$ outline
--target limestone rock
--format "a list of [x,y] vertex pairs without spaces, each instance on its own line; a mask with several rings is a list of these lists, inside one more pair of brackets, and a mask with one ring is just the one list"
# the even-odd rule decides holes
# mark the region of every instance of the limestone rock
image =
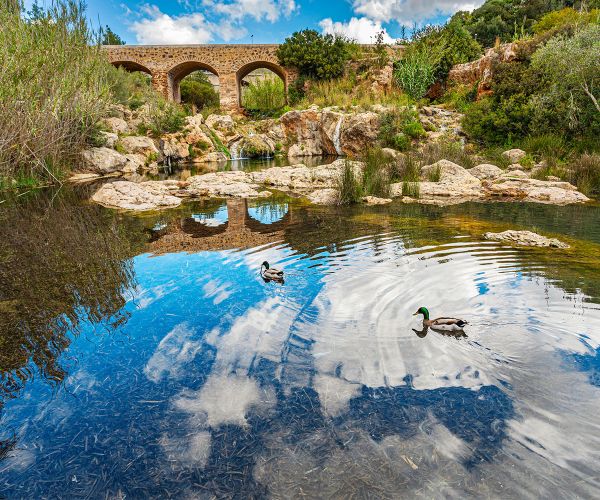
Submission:
[[509,171],[502,173],[500,177],[502,178],[509,179],[527,179],[531,176],[530,175],[522,170],[509,170]]
[[108,128],[110,132],[118,134],[124,134],[129,132],[130,130],[128,123],[122,118],[116,117],[111,117],[103,120],[104,125]]
[[168,184],[157,182],[136,183],[127,181],[118,181],[105,184],[93,195],[92,200],[97,203],[106,207],[127,210],[144,211],[176,207],[181,204],[181,199],[170,194],[171,189]]
[[126,152],[130,154],[141,154],[145,156],[153,154],[157,155],[159,151],[151,138],[144,136],[126,136],[121,139],[121,143]]
[[509,160],[512,164],[516,164],[524,158],[527,154],[526,152],[520,149],[512,149],[502,153],[502,156]]
[[296,111],[291,111],[283,115],[280,120],[284,134],[288,142],[292,145],[288,152],[288,156],[292,157],[313,156],[319,156],[323,154],[323,146],[321,134],[321,112],[316,107],[312,107],[306,110]]
[[169,134],[162,137],[160,141],[160,147],[162,154],[165,158],[168,157],[176,161],[188,158],[190,155],[190,150],[188,142],[186,142],[181,134],[177,133],[175,134]]
[[123,173],[134,173],[140,170],[143,170],[146,166],[146,156],[139,154],[127,154],[126,157],[128,161],[123,169]]
[[503,170],[498,167],[494,165],[488,164],[482,164],[468,170],[469,173],[474,176],[481,180],[489,179],[493,179],[498,177],[503,174]]
[[477,197],[481,196],[481,181],[467,170],[460,166],[447,160],[441,160],[433,164],[422,168],[422,177],[429,178],[435,173],[439,172],[440,179],[439,182],[421,182],[420,187],[421,196],[467,197]]
[[589,198],[577,191],[576,187],[566,182],[556,182],[542,181],[534,179],[509,179],[491,183],[489,181],[485,186],[486,192],[493,196],[517,199],[528,202],[533,202],[558,205],[564,205],[588,202]]
[[375,197],[373,196],[367,196],[362,198],[362,202],[369,205],[383,205],[391,203],[393,201],[392,199]]
[[398,161],[402,160],[405,156],[404,154],[399,151],[389,148],[382,148],[382,153],[386,159],[389,159],[394,161]]
[[250,179],[244,171],[232,171],[230,172],[217,172],[191,177],[187,180],[188,184],[187,191],[195,196],[227,197],[244,198],[259,197],[258,185],[251,183]]
[[367,149],[373,145],[378,140],[380,122],[378,114],[373,112],[366,112],[347,116],[344,121],[344,124],[341,135],[341,148],[344,154],[352,156],[359,156]]
[[201,157],[193,159],[195,163],[226,163],[229,159],[225,153],[221,152],[211,152]]
[[102,177],[98,174],[94,173],[79,173],[71,176],[68,180],[69,182],[78,184],[79,183],[84,183],[94,181]]
[[319,189],[314,191],[307,196],[308,199],[311,203],[319,205],[336,205],[339,199],[338,190],[330,188],[326,188],[324,189]]
[[489,232],[484,235],[485,239],[513,244],[523,246],[567,249],[571,247],[557,239],[551,238],[547,238],[536,233],[528,231],[523,231],[509,230],[501,233],[493,233]]
[[102,139],[104,143],[104,146],[109,148],[114,149],[115,146],[118,140],[118,136],[116,133],[101,131],[100,130],[99,134]]
[[235,124],[232,117],[228,115],[217,115],[213,114],[208,116],[205,122],[206,125],[211,128],[218,131],[223,132],[227,135],[233,133],[235,128]]
[[128,161],[125,156],[112,149],[102,147],[100,148],[91,148],[83,151],[82,154],[84,164],[87,169],[100,175],[104,175],[120,171],[124,168]]

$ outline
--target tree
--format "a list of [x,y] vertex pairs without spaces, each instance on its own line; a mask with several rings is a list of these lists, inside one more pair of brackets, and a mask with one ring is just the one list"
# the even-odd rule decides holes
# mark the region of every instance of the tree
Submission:
[[351,55],[350,49],[353,43],[341,36],[327,34],[323,35],[314,30],[309,29],[292,34],[278,49],[277,54],[280,65],[297,68],[302,75],[317,79],[330,79],[339,77],[343,75],[348,61]]
[[571,38],[563,36],[553,38],[533,55],[532,62],[532,67],[545,75],[552,90],[560,100],[572,101],[572,110],[577,114],[582,114],[579,105],[585,107],[585,101],[600,114],[600,56],[600,25],[590,25],[575,33]]
[[180,85],[182,102],[194,105],[199,109],[203,109],[213,107],[218,107],[219,103],[219,96],[210,82],[207,75],[201,71],[196,71],[191,74],[182,80]]
[[125,41],[118,35],[112,31],[112,29],[108,25],[103,29],[101,29],[102,42],[101,40],[102,45],[125,45]]

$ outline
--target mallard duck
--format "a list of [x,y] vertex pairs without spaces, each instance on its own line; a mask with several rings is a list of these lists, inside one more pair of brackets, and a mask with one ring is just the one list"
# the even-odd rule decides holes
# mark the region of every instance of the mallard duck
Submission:
[[423,315],[423,326],[436,330],[450,332],[461,332],[468,323],[468,322],[464,320],[456,318],[441,317],[436,319],[430,320],[430,314],[427,308],[422,307],[413,315]]
[[261,275],[264,280],[268,281],[272,281],[283,282],[284,276],[284,272],[280,270],[270,267],[269,263],[266,261],[261,264]]

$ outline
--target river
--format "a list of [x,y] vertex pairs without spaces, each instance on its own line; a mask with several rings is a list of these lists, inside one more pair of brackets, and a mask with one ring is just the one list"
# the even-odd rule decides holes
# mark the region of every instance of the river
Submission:
[[[468,204],[445,208],[395,203],[382,207],[316,207],[279,194],[268,200],[197,201],[168,212],[134,216],[98,207],[87,202],[91,187],[65,188],[27,195],[0,205],[0,493],[7,498],[297,498],[482,498],[599,497],[600,481],[600,206],[557,207],[516,203]],[[510,228],[535,230],[571,243],[571,251],[515,248],[482,239],[483,232]],[[435,316],[454,315],[470,321],[464,338],[423,331],[413,313],[423,305]],[[258,271],[264,260],[286,271],[285,285],[263,282]]]

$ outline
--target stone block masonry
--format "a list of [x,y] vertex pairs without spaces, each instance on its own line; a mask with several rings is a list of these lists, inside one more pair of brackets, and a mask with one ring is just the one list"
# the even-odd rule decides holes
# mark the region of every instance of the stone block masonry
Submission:
[[248,74],[257,69],[264,68],[271,70],[283,80],[286,90],[298,74],[293,68],[285,68],[280,65],[276,53],[278,45],[201,45],[179,46],[104,46],[103,50],[113,65],[122,67],[130,71],[142,71],[151,75],[153,87],[169,100],[180,102],[180,82],[184,77],[197,70],[207,70],[219,77],[221,108],[225,110],[238,110],[241,106],[241,82]]

